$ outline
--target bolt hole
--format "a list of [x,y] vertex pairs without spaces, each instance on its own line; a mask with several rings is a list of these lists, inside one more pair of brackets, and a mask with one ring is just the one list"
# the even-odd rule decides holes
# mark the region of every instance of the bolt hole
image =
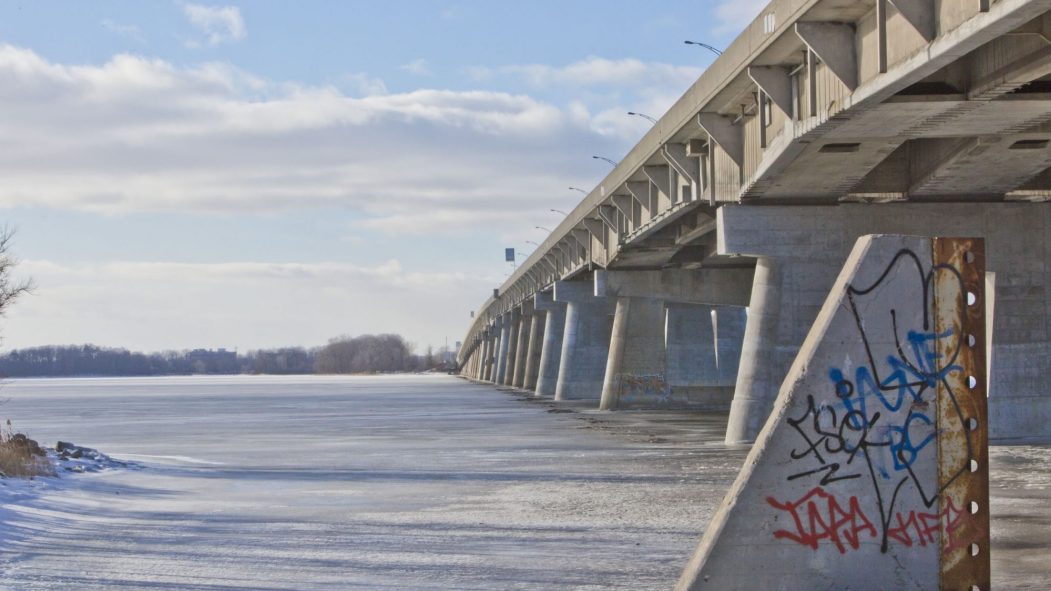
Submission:
[[973,263],[975,259],[975,254],[971,251],[966,251],[964,254],[964,261],[968,263]]
[[967,337],[967,345],[972,348],[975,346],[976,342],[975,336],[972,334],[968,334]]
[[973,473],[978,471],[978,463],[976,460],[972,459],[969,461],[970,471]]
[[980,550],[978,544],[974,543],[973,542],[970,546],[970,552],[972,557],[978,555]]
[[968,388],[970,389],[974,389],[977,385],[977,379],[973,376],[968,376],[967,379]]
[[977,295],[973,292],[967,291],[967,306],[974,306],[977,302]]
[[979,506],[977,502],[971,500],[970,505],[970,513],[973,515],[977,515],[977,514],[979,510]]
[[967,428],[971,431],[976,431],[978,428],[978,420],[974,417],[967,419]]

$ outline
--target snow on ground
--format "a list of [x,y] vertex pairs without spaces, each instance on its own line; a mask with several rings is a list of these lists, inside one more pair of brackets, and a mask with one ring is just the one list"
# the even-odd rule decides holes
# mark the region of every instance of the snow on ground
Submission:
[[[444,376],[325,378],[238,377],[216,378],[24,380],[3,385],[4,413],[41,442],[76,441],[134,465],[29,482],[3,481],[0,490],[0,590],[119,589],[228,591],[245,590],[449,589],[667,589],[672,586],[744,457],[745,450],[721,445],[724,416],[707,417],[669,413],[598,413],[580,405],[553,407],[508,392]],[[1051,456],[1043,446],[994,449],[993,462],[1043,476],[1019,476],[1030,488],[994,489],[994,536],[1011,576],[996,588],[1021,588],[1047,580],[1046,543],[1039,549],[1042,533],[1026,524],[1046,518]],[[1035,549],[1042,561],[1028,559]]]

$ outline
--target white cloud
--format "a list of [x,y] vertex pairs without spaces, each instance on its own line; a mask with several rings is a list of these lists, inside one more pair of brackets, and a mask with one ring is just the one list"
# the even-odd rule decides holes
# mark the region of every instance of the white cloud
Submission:
[[107,17],[100,22],[103,28],[113,33],[133,40],[139,43],[145,43],[145,38],[138,26],[132,25],[125,25],[117,23]]
[[[529,96],[500,92],[427,89],[389,94],[381,81],[362,76],[356,97],[331,87],[267,81],[228,65],[210,63],[184,69],[160,60],[120,54],[102,65],[66,65],[47,61],[32,51],[0,44],[0,136],[19,150],[0,150],[0,205],[68,208],[117,214],[142,211],[255,212],[337,206],[370,216],[372,228],[393,229],[417,225],[437,231],[467,227],[481,219],[494,226],[512,226],[547,200],[562,197],[565,186],[587,183],[590,152],[617,156],[630,144],[621,133],[637,135],[637,130],[617,131],[584,108],[563,109]],[[426,223],[429,215],[444,221],[442,226]],[[623,125],[638,125],[626,116]]]
[[405,326],[405,311],[433,305],[434,309],[455,310],[461,314],[423,314],[413,318],[414,332],[406,336],[435,344],[460,338],[469,308],[496,279],[464,271],[449,272],[408,270],[394,259],[367,267],[338,262],[289,263],[232,262],[228,263],[116,262],[69,265],[43,260],[25,260],[18,271],[34,276],[38,289],[11,308],[2,328],[4,349],[50,344],[91,342],[108,346],[127,346],[147,350],[202,347],[273,347],[287,345],[320,345],[334,335],[386,332]]
[[411,74],[419,76],[428,76],[432,75],[427,60],[420,58],[398,67]]
[[[192,26],[205,36],[204,41],[210,45],[216,45],[228,42],[241,41],[247,34],[247,30],[239,8],[234,6],[209,6],[187,3],[182,4],[184,14]],[[191,41],[190,45],[199,45],[200,41]]]

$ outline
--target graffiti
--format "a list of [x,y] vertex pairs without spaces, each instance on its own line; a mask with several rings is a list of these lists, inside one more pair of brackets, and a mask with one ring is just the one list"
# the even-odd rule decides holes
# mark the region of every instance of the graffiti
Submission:
[[841,555],[847,551],[844,542],[855,550],[859,548],[860,534],[867,533],[870,538],[877,535],[876,529],[863,512],[856,496],[851,496],[845,510],[833,496],[820,487],[815,487],[798,501],[782,503],[771,497],[766,500],[772,507],[790,512],[797,531],[779,530],[774,532],[774,538],[786,538],[817,550],[820,541],[826,539],[835,545]]
[[[816,486],[796,501],[782,502],[767,496],[767,503],[774,508],[789,513],[795,530],[780,529],[773,532],[775,539],[787,539],[816,550],[822,540],[834,545],[841,555],[849,549],[857,550],[863,541],[878,538],[877,529],[866,515],[857,496],[850,496],[845,505],[821,486]],[[970,513],[959,508],[949,499],[941,513],[910,510],[907,515],[900,512],[895,513],[893,525],[887,529],[887,537],[905,547],[936,545],[938,540],[935,536],[940,530],[947,541],[946,547],[949,551],[967,547],[984,533]]]
[[[969,512],[957,509],[950,498],[937,509],[943,490],[969,469],[967,460],[939,483],[938,431],[938,390],[950,396],[955,413],[939,420],[966,423],[953,384],[960,384],[963,370],[958,361],[963,339],[958,329],[935,330],[934,285],[948,281],[965,294],[963,279],[957,268],[942,264],[925,270],[920,258],[909,249],[900,250],[875,281],[865,286],[848,285],[845,302],[857,331],[860,358],[826,368],[827,390],[807,394],[801,410],[784,418],[796,442],[788,451],[786,480],[815,486],[795,502],[767,498],[768,505],[789,515],[795,528],[775,530],[773,536],[815,549],[825,540],[842,553],[858,549],[862,540],[877,540],[884,554],[892,542],[908,549],[935,544],[939,531],[951,548],[969,545],[977,529]],[[973,457],[970,432],[965,430],[966,460]]]
[[667,383],[663,374],[617,374],[618,386],[617,390],[620,403],[628,404],[635,402],[650,404],[665,405],[670,402],[671,394],[671,388]]

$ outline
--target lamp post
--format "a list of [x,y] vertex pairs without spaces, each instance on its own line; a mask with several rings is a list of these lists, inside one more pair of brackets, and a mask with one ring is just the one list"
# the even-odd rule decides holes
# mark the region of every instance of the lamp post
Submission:
[[541,247],[539,246],[541,245],[536,242],[529,240],[525,240],[526,243],[534,245],[536,247]]
[[570,186],[568,189],[571,190],[579,192],[585,195],[587,195],[587,191],[584,190],[580,188]]
[[720,55],[724,52],[708,44],[704,43],[687,40],[683,42],[688,45],[695,45],[701,47],[710,51],[718,55]]
[[568,216],[568,213],[565,212],[557,209],[550,209],[551,212],[563,215]]
[[611,164],[611,165],[616,166],[618,165],[618,162],[608,158],[600,156],[594,155],[591,158],[604,161]]
[[645,114],[630,111],[626,113],[632,116],[636,116],[644,118],[651,122],[651,123],[656,124],[657,120],[654,118]]
[[553,232],[549,229],[548,228],[539,226],[535,226],[536,229],[548,232],[549,233]]

